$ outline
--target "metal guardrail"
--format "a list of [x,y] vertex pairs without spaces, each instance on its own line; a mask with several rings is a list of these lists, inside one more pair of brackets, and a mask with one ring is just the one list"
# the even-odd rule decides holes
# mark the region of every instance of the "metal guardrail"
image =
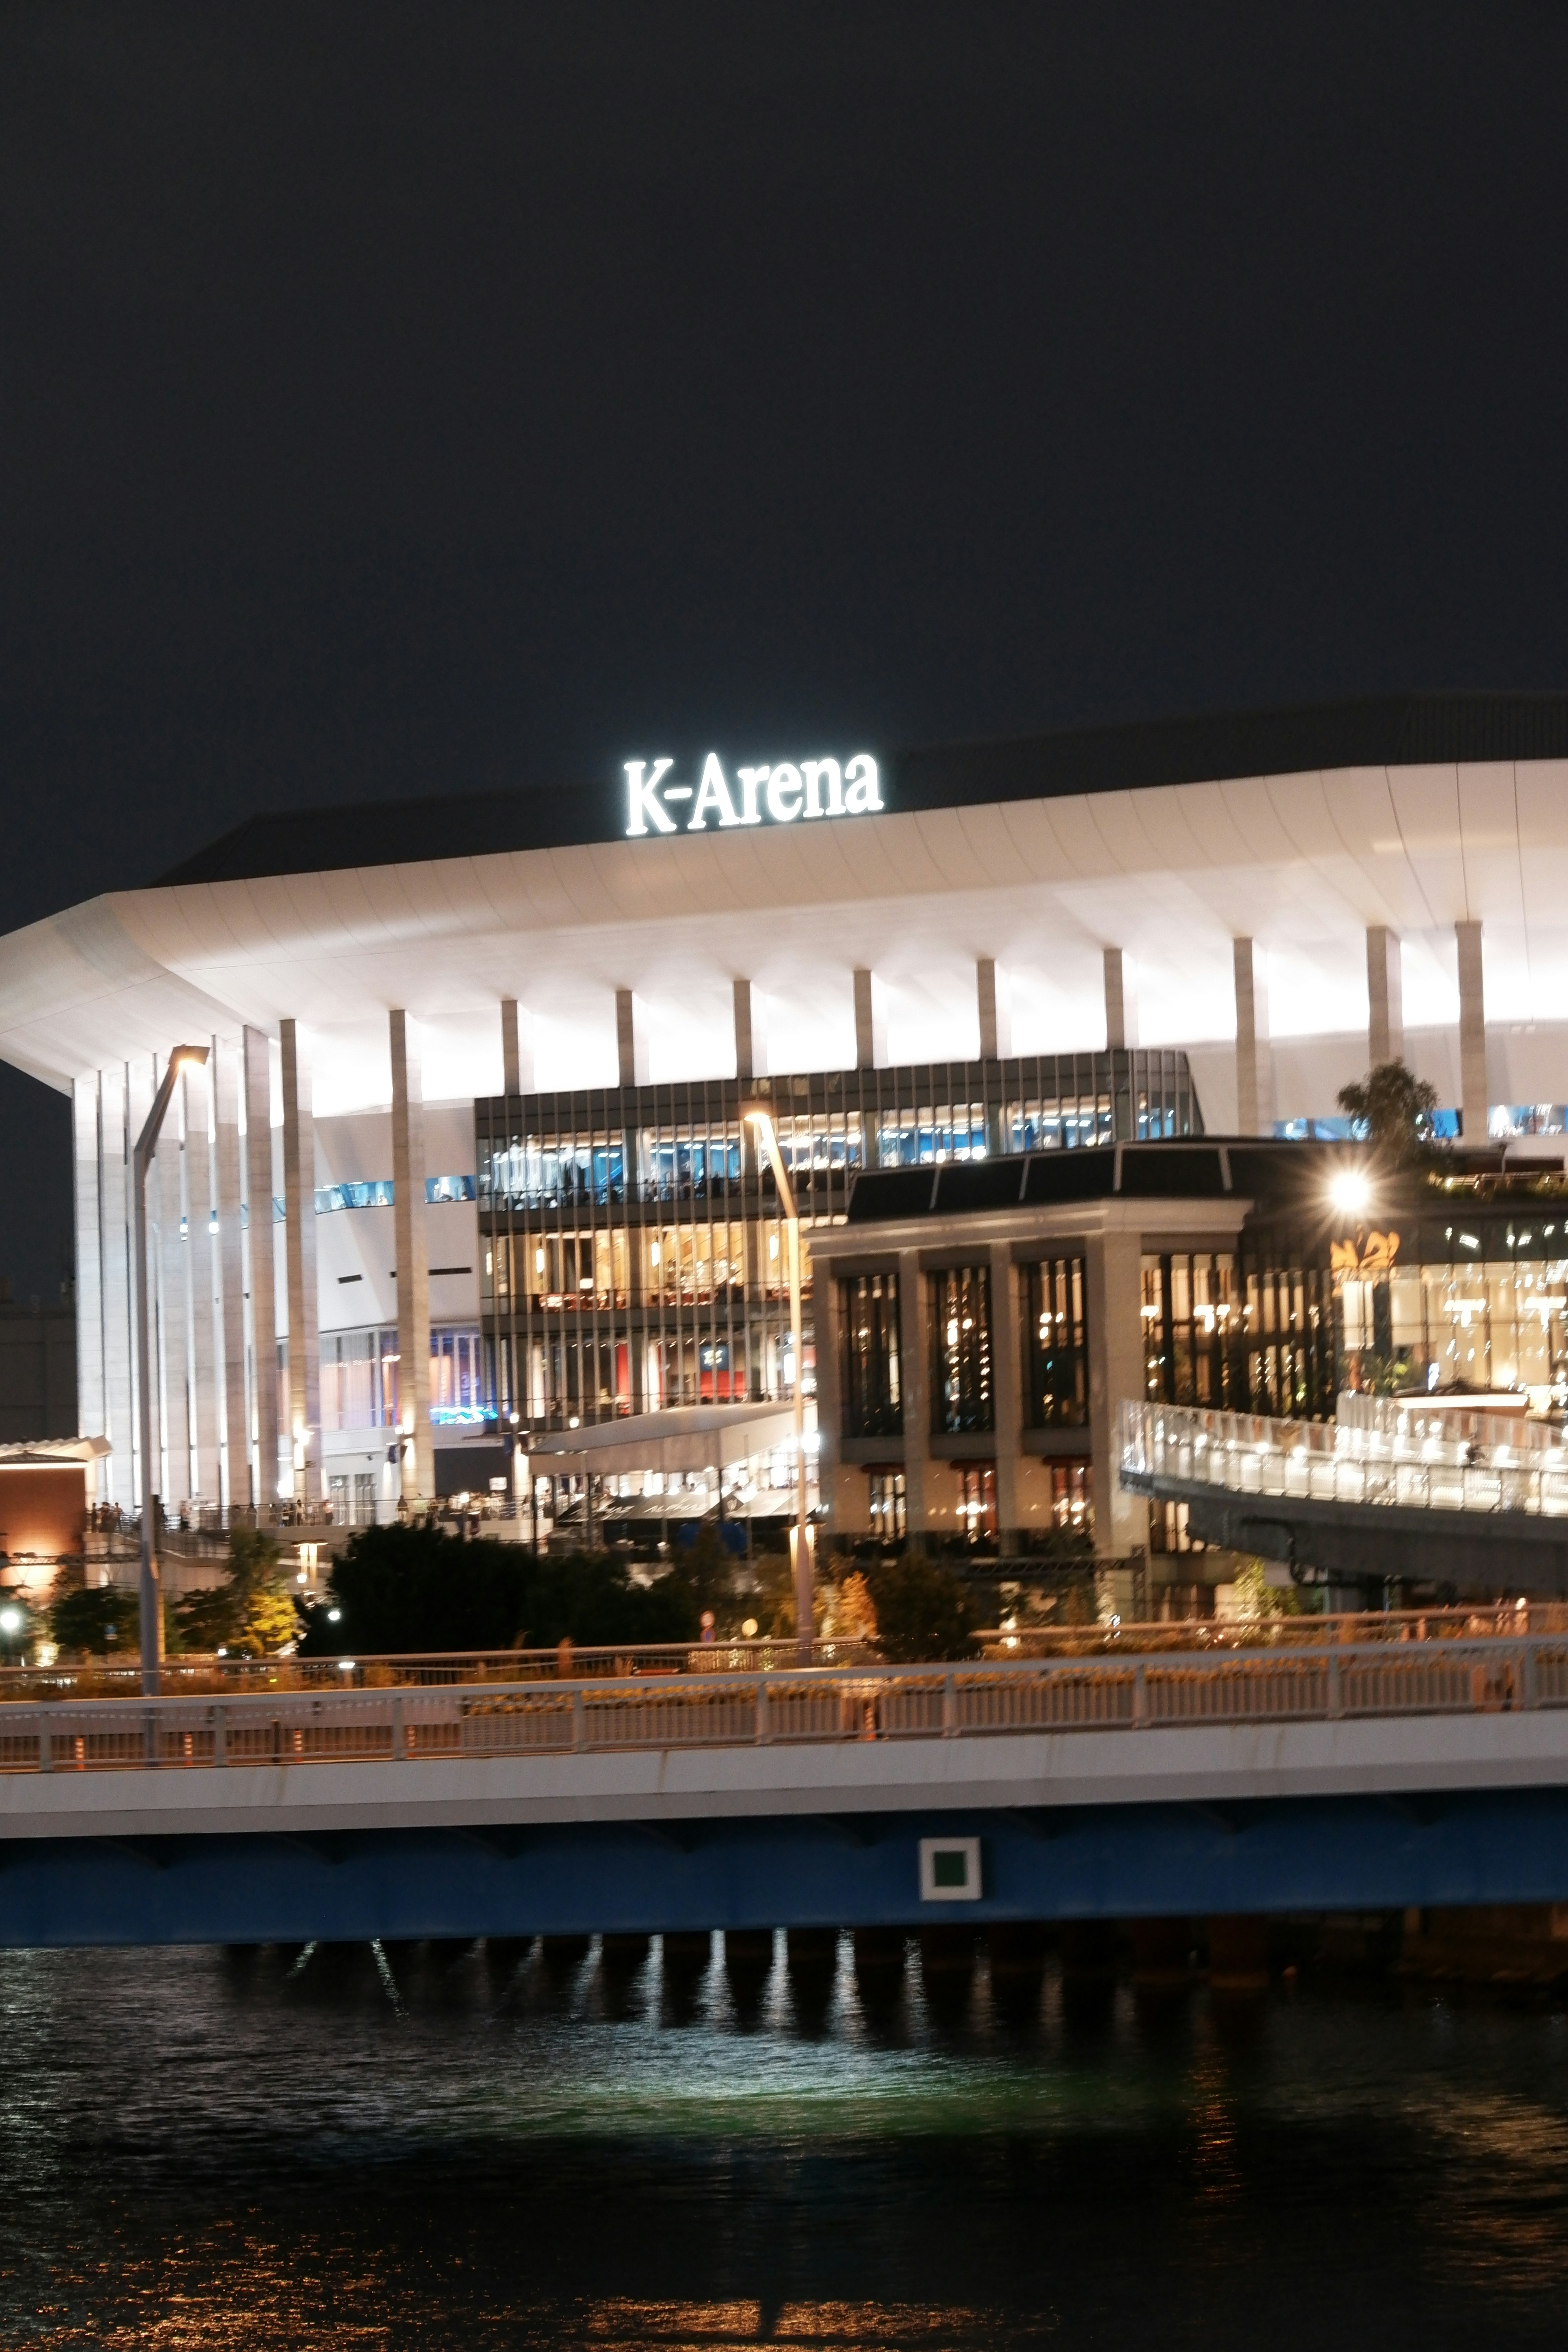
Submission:
[[1344,1645],[1517,1639],[1550,1635],[1568,1636],[1568,1601],[1503,1601],[1398,1611],[1287,1613],[1166,1620],[1143,1623],[1104,1619],[1079,1625],[1016,1623],[982,1630],[975,1634],[983,1656],[1001,1661],[1182,1652],[1203,1654]]
[[1401,1458],[1391,1452],[1333,1450],[1334,1427],[1131,1402],[1119,1408],[1119,1455],[1121,1484],[1136,1491],[1157,1491],[1160,1486],[1205,1486],[1242,1495],[1337,1504],[1568,1518],[1568,1451],[1558,1467]]
[[686,1676],[626,1681],[245,1696],[206,1701],[181,1697],[9,1706],[0,1717],[0,1772],[42,1772],[480,1759],[518,1756],[1101,1730],[1150,1731],[1181,1727],[1491,1714],[1568,1706],[1568,1638],[1521,1642],[1328,1648],[1280,1656],[1144,1657],[1038,1664]]
[[[799,1668],[801,1645],[791,1636],[752,1640],[610,1646],[329,1657],[267,1656],[262,1658],[179,1656],[164,1659],[161,1674],[166,1694],[193,1696],[532,1683],[537,1681],[620,1679],[647,1675],[706,1675]],[[79,1663],[0,1667],[0,1704],[57,1696],[118,1698],[140,1695],[141,1673],[137,1658],[123,1661],[93,1658]],[[817,1641],[813,1647],[816,1664],[831,1668],[877,1663],[869,1645],[858,1640]]]

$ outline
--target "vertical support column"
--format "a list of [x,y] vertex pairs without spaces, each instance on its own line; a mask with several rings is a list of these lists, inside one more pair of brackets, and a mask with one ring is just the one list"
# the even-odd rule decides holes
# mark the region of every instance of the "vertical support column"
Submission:
[[931,1428],[930,1358],[925,1279],[916,1249],[909,1248],[898,1253],[900,1339],[907,1528],[911,1549],[920,1549],[928,1528],[930,1483],[928,1471]]
[[149,1188],[157,1231],[153,1251],[157,1263],[154,1443],[156,1465],[153,1491],[160,1496],[164,1512],[172,1517],[193,1492],[192,1434],[189,1407],[187,1253],[182,1233],[184,1216],[183,1148],[179,1129],[184,1105],[177,1089],[160,1137]]
[[96,1076],[75,1080],[72,1090],[76,1288],[76,1320],[78,1434],[104,1434],[106,1425],[102,1297],[102,1222],[100,1186],[100,1154],[99,1080]]
[[190,1383],[194,1492],[209,1505],[221,1502],[220,1465],[222,1327],[216,1240],[212,1230],[215,1204],[210,1125],[210,1059],[206,1067],[185,1068],[181,1082],[184,1096],[186,1260],[190,1305]]
[[736,979],[733,982],[733,1013],[737,1078],[743,1082],[766,1074],[767,1066],[764,1035],[760,1005],[748,979]]
[[837,1507],[842,1438],[842,1402],[840,1375],[840,1308],[838,1282],[831,1259],[816,1265],[809,1254],[809,1234],[803,1234],[803,1246],[807,1253],[805,1270],[810,1284],[811,1324],[815,1359],[816,1401],[818,1442],[817,1474],[819,1498],[827,1510],[830,1528],[844,1521]]
[[278,1366],[270,1063],[269,1042],[264,1034],[247,1025],[243,1034],[246,1132],[246,1204],[245,1229],[250,1313],[252,1420],[255,1433],[256,1500],[259,1521],[264,1524],[278,1496],[279,1474],[279,1385]]
[[100,1194],[102,1234],[102,1284],[104,1418],[101,1432],[114,1449],[100,1474],[100,1497],[122,1508],[132,1508],[135,1501],[135,1414],[132,1368],[131,1230],[126,1123],[126,1069],[122,1063],[100,1074]]
[[247,1393],[246,1294],[242,1201],[239,1055],[234,1042],[215,1040],[211,1065],[215,1114],[215,1193],[218,1223],[217,1251],[220,1305],[219,1346],[222,1392],[221,1432],[222,1503],[229,1508],[243,1507],[258,1500],[253,1487]]
[[618,1082],[624,1087],[648,1084],[647,1048],[641,1024],[637,1020],[634,992],[628,988],[620,988],[616,991]]
[[292,1018],[280,1021],[286,1258],[288,1310],[289,1431],[293,1465],[293,1492],[311,1516],[321,1495],[319,1312],[315,1220],[316,1161],[311,1081],[309,1063]]
[[1008,1244],[994,1243],[990,1246],[991,1349],[995,1436],[995,1490],[999,1551],[1004,1554],[1018,1550],[1023,1515],[1020,1506],[1020,1465],[1023,1423],[1023,1328],[1018,1269]]
[[[132,1414],[131,1449],[136,1507],[141,1510],[149,1496],[157,1493],[162,1444],[161,1398],[157,1348],[158,1274],[156,1228],[158,1185],[155,1168],[147,1176],[146,1250],[137,1255],[133,1172],[133,1148],[150,1113],[158,1076],[153,1057],[141,1055],[126,1066],[126,1114],[127,1134],[125,1172],[127,1225],[129,1389]],[[142,1442],[140,1378],[135,1342],[138,1301],[146,1295],[153,1367],[149,1407],[150,1458],[143,1454]]]
[[503,1089],[511,1098],[534,1089],[534,1046],[532,1016],[513,999],[503,999],[501,1004],[503,1066]]
[[1237,1108],[1237,1132],[1246,1136],[1273,1133],[1273,1093],[1266,965],[1262,951],[1249,937],[1233,940],[1236,1010]]
[[1096,1551],[1100,1558],[1123,1558],[1147,1545],[1147,1507],[1142,1497],[1121,1492],[1117,1475],[1117,1420],[1120,1402],[1143,1397],[1145,1379],[1142,1325],[1141,1240],[1139,1234],[1112,1232],[1088,1238],[1086,1268],[1089,1362],[1089,1412]]
[[426,1179],[422,1072],[417,1051],[409,1039],[406,1013],[395,1009],[389,1015],[393,1091],[393,1139],[399,1349],[399,1420],[402,1435],[404,1496],[424,1502],[434,1501],[436,1490],[430,1415],[430,1337],[427,1241],[425,1213]]
[[1385,926],[1371,926],[1366,932],[1369,1013],[1368,1046],[1370,1069],[1405,1058],[1402,992],[1402,959],[1400,936]]
[[1131,973],[1126,967],[1121,948],[1107,947],[1103,952],[1103,975],[1108,1052],[1113,1053],[1130,1051],[1138,1045],[1137,1003]]
[[1456,923],[1460,1013],[1459,1025],[1462,1129],[1466,1145],[1485,1145],[1489,1131],[1489,1093],[1487,1062],[1481,922],[1466,920]]
[[888,1055],[884,996],[870,970],[858,967],[853,972],[857,1067],[867,1070],[887,1066]]
[[980,1058],[988,1061],[1008,1057],[1012,1051],[1009,995],[1005,972],[999,972],[994,959],[987,957],[976,961],[976,979]]

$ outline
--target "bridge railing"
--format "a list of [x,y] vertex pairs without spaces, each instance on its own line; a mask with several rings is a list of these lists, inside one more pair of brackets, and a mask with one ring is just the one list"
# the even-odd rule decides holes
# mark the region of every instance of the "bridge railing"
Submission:
[[1413,1460],[1345,1450],[1334,1450],[1335,1425],[1289,1422],[1139,1402],[1123,1402],[1119,1415],[1120,1476],[1122,1486],[1143,1493],[1205,1486],[1242,1495],[1349,1505],[1568,1517],[1568,1452],[1557,1466]]
[[19,1703],[0,1714],[0,1772],[25,1773],[496,1759],[537,1755],[1089,1732],[1149,1733],[1198,1727],[1477,1715],[1568,1707],[1568,1636],[1500,1642],[1322,1646],[1282,1654],[1147,1655],[946,1666],[759,1673],[457,1687],[414,1687],[231,1696]]

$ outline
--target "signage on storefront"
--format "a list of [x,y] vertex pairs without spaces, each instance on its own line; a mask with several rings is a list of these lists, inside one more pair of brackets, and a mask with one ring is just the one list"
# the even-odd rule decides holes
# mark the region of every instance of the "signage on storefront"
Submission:
[[628,837],[806,821],[857,816],[883,811],[878,761],[863,751],[844,761],[826,758],[736,767],[731,781],[717,753],[708,753],[695,784],[674,778],[672,758],[628,761],[624,766],[628,788]]

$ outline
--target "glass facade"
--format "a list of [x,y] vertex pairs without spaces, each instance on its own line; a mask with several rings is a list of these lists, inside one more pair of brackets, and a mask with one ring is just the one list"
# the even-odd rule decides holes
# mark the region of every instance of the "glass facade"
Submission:
[[990,1463],[972,1463],[959,1465],[960,1492],[959,1518],[961,1534],[971,1546],[995,1543],[997,1532],[994,1465]]
[[852,1277],[839,1284],[842,1343],[841,1383],[844,1435],[854,1438],[901,1433],[903,1424],[900,1389],[898,1277],[891,1271]]
[[868,1511],[873,1535],[887,1545],[903,1543],[907,1535],[906,1480],[903,1470],[873,1470],[868,1473]]
[[[399,1347],[395,1328],[323,1335],[320,1342],[321,1427],[328,1431],[349,1431],[397,1426]],[[480,1425],[495,1414],[487,1380],[485,1353],[480,1333],[473,1328],[438,1327],[430,1331],[430,1417],[435,1425]],[[286,1363],[280,1363],[283,1426],[287,1426]]]
[[933,1433],[957,1433],[992,1430],[995,1423],[992,1356],[989,1265],[983,1265],[945,1269],[928,1276],[932,1357],[931,1422]]
[[[555,1428],[681,1403],[784,1397],[796,1378],[789,1339],[787,1244],[774,1184],[742,1122],[743,1102],[770,1108],[805,1225],[844,1219],[852,1179],[863,1169],[978,1159],[1002,1151],[1202,1131],[1184,1055],[1155,1051],[1035,1057],[487,1098],[476,1102],[481,1299],[489,1395],[521,1425]],[[815,1386],[808,1286],[803,1384]],[[868,1409],[886,1414],[894,1401],[887,1391]]]
[[1561,1191],[1502,1203],[1479,1197],[1447,1205],[1440,1218],[1416,1212],[1385,1233],[1342,1239],[1331,1246],[1347,1378],[1352,1385],[1389,1390],[1448,1387],[1525,1391],[1532,1410],[1542,1412],[1568,1406],[1568,1197]]
[[1281,1264],[1274,1249],[1245,1241],[1240,1252],[1180,1252],[1147,1256],[1142,1260],[1142,1299],[1147,1394],[1153,1400],[1283,1417],[1318,1418],[1331,1413],[1339,1387],[1332,1279],[1326,1266],[1289,1263],[1307,1253],[1289,1252]]
[[1027,1267],[1028,1387],[1026,1411],[1029,1425],[1037,1428],[1085,1425],[1088,1419],[1089,1371],[1084,1258],[1079,1255],[1037,1261]]

